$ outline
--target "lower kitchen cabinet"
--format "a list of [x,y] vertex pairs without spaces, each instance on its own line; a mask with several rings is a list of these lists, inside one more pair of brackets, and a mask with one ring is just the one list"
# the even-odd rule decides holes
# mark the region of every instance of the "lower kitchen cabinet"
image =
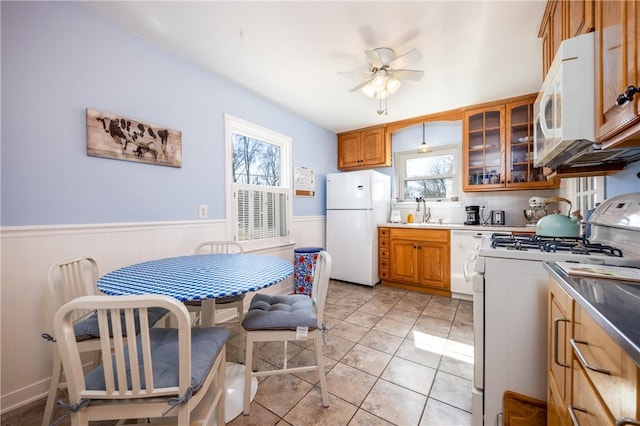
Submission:
[[[389,276],[385,279],[381,271],[380,276],[382,284],[395,287],[427,293],[431,293],[450,297],[450,230],[393,228],[383,228],[388,230],[388,266]],[[382,272],[382,267],[383,258],[380,258]]]
[[390,231],[389,228],[379,228],[378,233],[379,240],[378,244],[379,250],[379,278],[382,280],[388,280],[390,275],[389,252],[389,235]]
[[571,346],[569,342],[571,335],[573,315],[573,299],[560,286],[553,278],[549,283],[548,312],[549,338],[547,366],[548,364],[547,421],[549,425],[569,425],[568,407],[570,403],[571,373]]
[[621,424],[636,425],[640,424],[640,368],[632,359],[607,333],[579,303],[575,302],[572,297],[552,278],[549,283],[549,300],[548,395],[547,424],[552,425],[608,425]]

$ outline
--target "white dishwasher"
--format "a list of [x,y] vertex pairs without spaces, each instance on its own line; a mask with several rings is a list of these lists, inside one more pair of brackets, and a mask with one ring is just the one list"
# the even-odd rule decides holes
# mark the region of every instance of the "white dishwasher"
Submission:
[[477,256],[483,236],[491,236],[494,231],[460,230],[451,230],[451,245],[450,262],[451,266],[450,279],[452,297],[460,299],[472,300],[473,296],[473,289],[471,280]]

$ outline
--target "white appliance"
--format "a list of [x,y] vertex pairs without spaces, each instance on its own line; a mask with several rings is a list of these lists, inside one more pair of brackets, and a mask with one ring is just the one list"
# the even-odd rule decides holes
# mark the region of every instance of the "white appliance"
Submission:
[[488,231],[456,230],[451,230],[451,257],[450,261],[451,265],[450,280],[451,296],[458,299],[471,300],[473,295],[472,282],[473,269],[476,261],[482,238],[491,236],[492,232]]
[[391,183],[389,176],[372,170],[327,174],[326,250],[331,254],[333,260],[331,274],[331,278],[344,281],[373,286],[379,281],[378,272],[378,239],[377,224],[386,223],[389,216]]
[[502,425],[502,399],[505,391],[510,390],[546,401],[547,383],[547,289],[548,273],[543,266],[543,262],[564,261],[640,267],[640,192],[606,199],[592,214],[593,239],[560,239],[512,235],[484,237],[477,258],[473,280],[474,342],[474,375],[472,395],[473,425]]
[[574,144],[589,145],[595,140],[595,87],[594,32],[565,40],[560,45],[534,104],[534,167],[550,166],[554,169],[553,160]]

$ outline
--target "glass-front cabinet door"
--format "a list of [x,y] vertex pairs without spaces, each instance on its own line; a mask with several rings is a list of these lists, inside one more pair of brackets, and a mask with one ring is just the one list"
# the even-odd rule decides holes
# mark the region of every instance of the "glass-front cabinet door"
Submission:
[[506,150],[507,156],[506,161],[507,165],[506,186],[515,189],[544,188],[551,188],[556,186],[556,182],[553,178],[549,182],[543,172],[543,167],[536,168],[532,165],[534,160],[533,115],[533,105],[536,97],[532,96],[531,98],[507,104],[506,109]]
[[483,191],[538,189],[559,187],[559,179],[547,180],[542,168],[533,168],[533,106],[536,94],[511,99],[511,101],[483,108],[466,111],[464,115],[463,132],[463,192]]
[[495,190],[504,187],[505,159],[504,152],[505,146],[504,139],[505,109],[503,105],[477,110],[466,111],[463,127],[463,191]]

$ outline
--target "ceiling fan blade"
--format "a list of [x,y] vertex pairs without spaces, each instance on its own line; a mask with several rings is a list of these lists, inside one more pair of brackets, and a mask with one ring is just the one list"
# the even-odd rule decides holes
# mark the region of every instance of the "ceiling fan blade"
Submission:
[[417,62],[423,57],[420,51],[413,49],[395,59],[389,64],[391,68],[403,68],[407,65]]
[[399,70],[393,70],[389,73],[399,80],[412,80],[416,81],[421,80],[424,74],[424,71],[414,70],[401,69]]
[[349,72],[351,71],[348,71],[344,72],[339,72],[336,74],[351,77],[357,77],[370,76],[372,72],[368,71],[355,71]]
[[379,54],[376,50],[366,50],[365,53],[372,68],[380,68],[384,65],[382,59]]
[[363,87],[369,83],[373,80],[373,77],[370,78],[364,81],[350,90],[348,91],[350,92],[354,92],[359,90]]

